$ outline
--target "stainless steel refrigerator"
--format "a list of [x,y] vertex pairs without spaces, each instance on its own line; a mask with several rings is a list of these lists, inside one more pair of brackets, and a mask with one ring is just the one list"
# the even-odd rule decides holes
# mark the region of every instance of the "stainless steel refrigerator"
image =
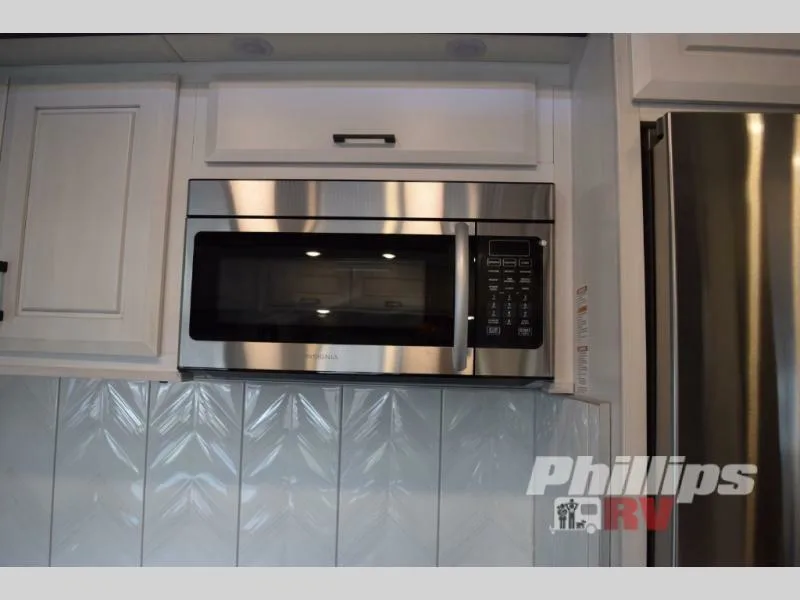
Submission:
[[684,456],[686,463],[756,463],[755,489],[749,496],[698,495],[691,504],[677,505],[670,530],[649,535],[649,562],[657,566],[800,566],[800,114],[687,112],[668,114],[656,123],[642,123],[646,243],[648,332],[648,409],[650,454]]

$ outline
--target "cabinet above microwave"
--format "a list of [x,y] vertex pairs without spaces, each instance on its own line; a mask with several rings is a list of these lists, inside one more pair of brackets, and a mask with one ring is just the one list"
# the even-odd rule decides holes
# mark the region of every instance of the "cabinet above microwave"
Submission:
[[548,162],[547,154],[540,156],[538,128],[548,126],[542,121],[535,83],[528,82],[337,81],[219,81],[209,85],[204,160],[208,165],[241,163],[300,164],[417,164],[534,167],[541,162]]

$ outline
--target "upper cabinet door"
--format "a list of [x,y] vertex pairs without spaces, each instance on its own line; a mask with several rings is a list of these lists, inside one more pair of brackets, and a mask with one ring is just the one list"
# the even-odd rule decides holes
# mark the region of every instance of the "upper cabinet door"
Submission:
[[700,101],[724,103],[800,104],[800,34],[740,34],[631,34],[632,75],[634,99],[658,101]]
[[325,163],[478,165],[535,166],[537,161],[536,89],[531,83],[471,83],[403,82],[366,83],[349,82],[219,82],[210,84],[204,161],[208,164],[235,163]]
[[0,168],[0,260],[9,263],[3,281],[0,351],[108,355],[149,357],[158,356],[165,235],[177,95],[176,82],[153,83],[10,86]]

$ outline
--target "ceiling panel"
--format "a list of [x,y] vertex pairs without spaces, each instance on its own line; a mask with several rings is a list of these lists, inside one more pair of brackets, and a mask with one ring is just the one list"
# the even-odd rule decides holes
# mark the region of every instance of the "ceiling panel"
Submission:
[[587,34],[262,34],[37,34],[1,34],[0,39],[0,66],[15,66],[152,62],[262,61],[323,60],[435,61],[453,60],[513,62],[569,63],[583,48]]
[[521,62],[569,63],[575,53],[580,51],[584,43],[583,36],[545,36],[415,34],[183,34],[165,36],[184,61],[313,60],[452,60],[456,59],[469,60]]
[[160,62],[177,61],[181,59],[161,35],[143,35],[93,36],[46,37],[6,39],[0,40],[0,65],[11,66],[34,65],[92,64],[139,62]]

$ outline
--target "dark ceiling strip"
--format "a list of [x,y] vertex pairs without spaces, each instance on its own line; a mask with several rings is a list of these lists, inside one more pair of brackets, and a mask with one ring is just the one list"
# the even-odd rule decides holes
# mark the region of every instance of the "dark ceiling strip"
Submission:
[[[35,34],[0,34],[0,40],[23,39],[73,38],[80,37],[109,37],[132,36],[161,35],[187,35],[185,34],[161,33],[63,33],[59,34],[49,33],[37,33]],[[456,35],[479,36],[543,37],[566,37],[581,38],[586,37],[590,34],[582,33],[529,33],[519,34],[497,33],[452,33],[448,34],[435,34],[438,35]],[[318,34],[321,35],[338,35],[336,34]],[[199,35],[214,35],[212,34],[196,34]],[[267,33],[263,35],[271,35]]]

